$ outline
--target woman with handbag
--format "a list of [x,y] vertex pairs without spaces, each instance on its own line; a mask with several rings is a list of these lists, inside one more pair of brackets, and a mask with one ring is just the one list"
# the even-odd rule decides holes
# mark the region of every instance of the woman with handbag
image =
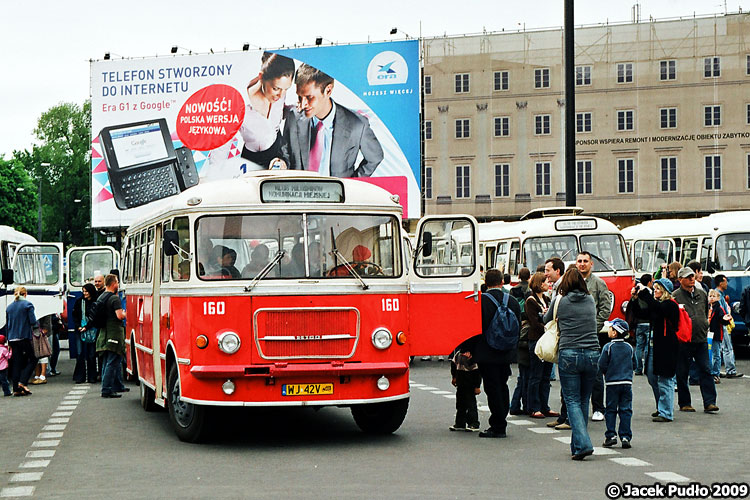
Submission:
[[545,322],[551,321],[554,315],[555,303],[559,302],[557,313],[557,320],[560,334],[559,341],[558,369],[560,382],[572,432],[571,441],[572,460],[582,460],[593,453],[593,445],[587,430],[589,403],[597,371],[599,354],[599,343],[596,328],[596,308],[593,297],[589,293],[585,280],[577,269],[573,268],[566,271],[558,288],[558,295],[553,302],[544,317]]
[[90,283],[85,283],[82,288],[83,296],[76,301],[73,308],[73,315],[75,327],[75,340],[77,343],[77,350],[78,354],[74,370],[73,379],[76,384],[81,384],[86,382],[95,383],[97,374],[96,359],[96,347],[97,329],[92,327],[87,327],[86,311],[90,312],[96,299],[97,294],[94,285]]
[[34,352],[32,341],[32,328],[38,324],[34,311],[34,306],[26,300],[27,292],[26,288],[22,286],[17,286],[14,293],[14,301],[6,308],[6,327],[9,344],[13,353],[10,362],[10,373],[13,384],[13,396],[24,396],[32,394],[27,385],[37,361]]
[[534,354],[537,342],[544,333],[544,324],[542,318],[549,308],[549,298],[544,294],[549,288],[544,273],[538,272],[531,277],[529,284],[530,294],[525,301],[525,311],[529,327],[528,336],[530,363],[528,374],[528,399],[530,415],[533,418],[558,417],[559,413],[551,410],[548,403],[550,388],[550,377],[553,364],[542,360]]

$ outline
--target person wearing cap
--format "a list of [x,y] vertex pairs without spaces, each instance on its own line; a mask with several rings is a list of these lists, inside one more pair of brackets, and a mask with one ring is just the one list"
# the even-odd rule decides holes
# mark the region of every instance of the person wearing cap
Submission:
[[699,373],[700,388],[705,412],[712,413],[719,411],[716,401],[716,389],[709,362],[707,340],[708,326],[708,304],[707,293],[695,286],[695,272],[689,267],[682,267],[678,273],[678,279],[681,286],[672,294],[675,301],[683,306],[692,320],[692,335],[691,342],[679,343],[677,369],[678,405],[682,412],[694,412],[695,410],[691,404],[691,397],[688,382],[688,373],[691,360],[695,362]]
[[[605,321],[604,326],[608,331],[608,336],[611,340],[604,347],[598,361],[598,373],[604,376],[606,391],[606,408],[605,412],[606,428],[604,446],[609,447],[616,445],[618,434],[623,448],[630,448],[632,437],[631,421],[632,415],[632,387],[633,373],[636,366],[635,350],[625,339],[629,334],[629,327],[626,321],[617,318],[611,321]],[[619,428],[615,430],[616,421],[618,414],[620,419]]]
[[653,281],[653,292],[639,283],[634,290],[640,300],[646,304],[651,326],[645,348],[645,372],[654,394],[656,410],[652,415],[652,420],[656,422],[673,422],[674,389],[679,343],[676,333],[679,321],[679,305],[670,297],[673,290],[672,282],[667,278],[662,278]]

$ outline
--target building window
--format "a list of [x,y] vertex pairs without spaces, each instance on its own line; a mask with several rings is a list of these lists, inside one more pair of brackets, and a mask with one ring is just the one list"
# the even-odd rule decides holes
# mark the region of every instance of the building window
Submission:
[[618,110],[617,113],[617,131],[630,131],[634,130],[634,110]]
[[721,190],[721,155],[708,155],[704,157],[705,169],[705,190]]
[[505,91],[509,90],[509,71],[495,71],[494,74],[494,91]]
[[746,183],[747,189],[750,189],[750,155],[749,153],[746,157],[747,161],[746,160],[747,166],[747,185]]
[[546,196],[551,194],[551,164],[548,162],[538,162],[535,164],[536,170],[536,174],[535,178],[536,182],[536,196]]
[[494,117],[494,137],[509,137],[509,122],[510,118],[506,116],[501,117]]
[[468,93],[470,88],[469,80],[469,76],[468,72],[463,74],[455,74],[455,93]]
[[580,133],[592,131],[592,112],[583,112],[581,113],[576,113],[576,132]]
[[677,157],[661,157],[661,192],[677,192]]
[[625,159],[618,159],[618,193],[634,193],[634,160],[630,157]]
[[660,61],[660,81],[676,80],[676,60],[666,60],[664,61]]
[[550,72],[549,68],[541,68],[539,69],[535,69],[534,75],[534,87],[538,89],[539,88],[550,88]]
[[746,75],[750,75],[750,55],[746,55]]
[[582,86],[591,85],[591,66],[576,66],[575,71],[576,78],[575,82],[576,86]]
[[427,140],[431,140],[432,138],[432,121],[430,120],[425,120],[424,123],[424,139]]
[[535,135],[549,135],[551,132],[551,115],[535,115]]
[[704,59],[704,77],[709,78],[716,78],[721,76],[720,65],[720,57],[708,57]]
[[426,199],[432,199],[432,172],[433,170],[431,166],[425,166],[425,174],[423,186],[424,191],[424,195]]
[[576,190],[577,194],[592,194],[592,160],[580,160],[576,162]]
[[746,104],[746,124],[750,125],[750,104]]
[[469,165],[460,165],[456,167],[456,198],[470,198],[470,178]]
[[673,128],[677,127],[677,108],[661,108],[660,111],[660,128],[664,129]]
[[617,83],[633,83],[633,63],[617,63]]
[[429,75],[425,75],[424,78],[424,94],[427,95],[431,95],[432,93],[432,77]]
[[708,127],[713,126],[721,126],[721,105],[711,105],[709,106],[704,106],[704,125]]
[[509,197],[509,169],[510,165],[506,163],[507,164],[495,164],[495,197]]
[[455,122],[455,138],[470,138],[470,119],[456,119]]

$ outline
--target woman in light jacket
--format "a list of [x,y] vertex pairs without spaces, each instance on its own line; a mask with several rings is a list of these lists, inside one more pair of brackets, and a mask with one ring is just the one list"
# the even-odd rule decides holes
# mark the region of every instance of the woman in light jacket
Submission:
[[558,372],[570,424],[572,429],[571,450],[573,460],[582,460],[593,453],[593,446],[587,430],[589,403],[596,374],[599,355],[599,343],[596,328],[596,308],[593,297],[589,293],[584,279],[577,269],[572,268],[566,271],[558,288],[558,295],[550,306],[544,317],[545,323],[552,320],[555,302],[559,301],[557,316],[560,333],[558,363]]

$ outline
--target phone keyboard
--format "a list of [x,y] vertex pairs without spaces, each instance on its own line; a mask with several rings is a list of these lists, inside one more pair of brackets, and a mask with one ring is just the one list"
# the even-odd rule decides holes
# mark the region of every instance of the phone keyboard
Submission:
[[165,166],[156,168],[123,176],[122,181],[122,185],[123,197],[127,208],[138,206],[179,193],[179,190],[177,186],[173,174],[173,168],[170,164]]

